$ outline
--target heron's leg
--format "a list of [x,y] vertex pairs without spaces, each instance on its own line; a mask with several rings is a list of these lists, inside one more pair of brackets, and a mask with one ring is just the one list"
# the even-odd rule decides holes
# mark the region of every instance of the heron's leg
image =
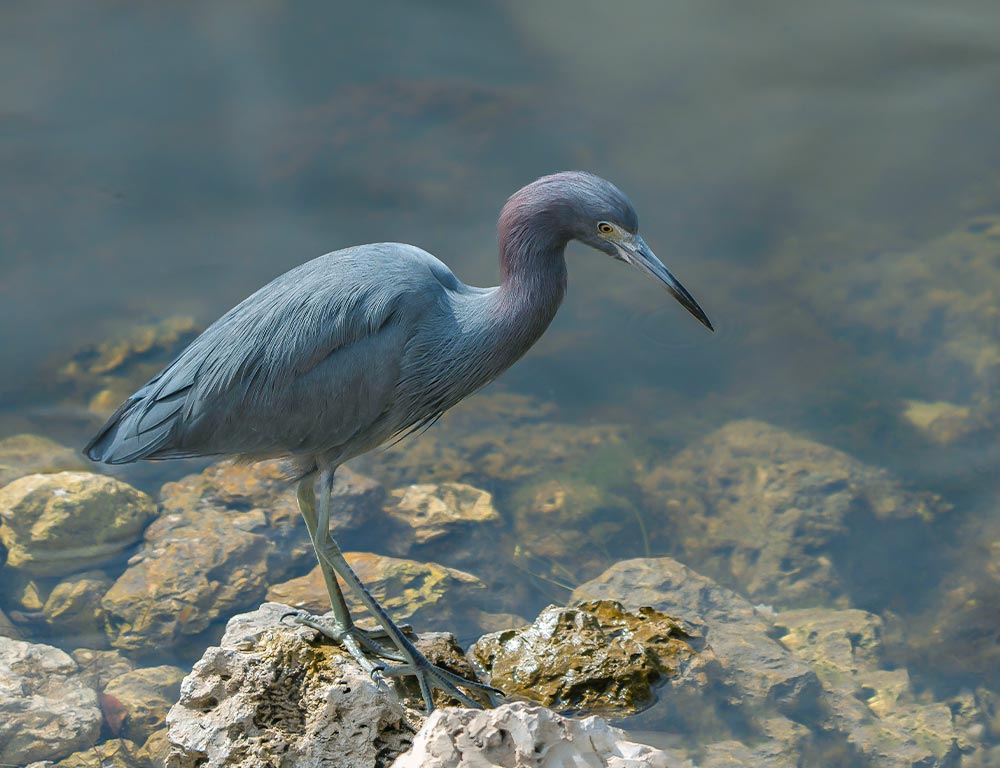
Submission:
[[432,664],[410,641],[371,594],[349,564],[330,533],[329,525],[333,472],[324,470],[320,475],[321,494],[316,525],[317,532],[314,541],[318,557],[349,586],[382,627],[405,661],[402,665],[386,665],[383,670],[385,674],[395,676],[413,675],[417,678],[428,713],[433,710],[432,689],[437,687],[467,706],[476,707],[481,705],[460,690],[459,686],[485,693],[493,704],[495,695],[503,693],[499,690],[477,681],[469,680]]
[[303,613],[295,618],[298,623],[314,628],[344,646],[370,674],[380,669],[382,665],[373,665],[361,651],[361,647],[373,655],[401,662],[405,658],[375,641],[380,633],[369,633],[355,626],[336,576],[320,555],[317,543],[318,524],[313,480],[311,476],[300,480],[297,489],[297,498],[300,511],[304,519],[324,578],[334,614],[333,627],[327,622],[312,618]]

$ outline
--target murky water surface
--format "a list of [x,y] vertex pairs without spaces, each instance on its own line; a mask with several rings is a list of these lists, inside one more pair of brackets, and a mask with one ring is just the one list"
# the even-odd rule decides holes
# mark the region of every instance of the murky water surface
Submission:
[[[898,708],[942,704],[965,739],[944,759],[988,766],[1000,735],[1000,525],[997,427],[1000,419],[1000,6],[989,1],[798,4],[768,3],[386,3],[373,10],[318,3],[292,11],[271,3],[21,3],[0,8],[0,438],[31,432],[77,450],[117,404],[205,325],[272,277],[313,256],[358,242],[410,241],[440,256],[469,284],[496,283],[495,217],[507,194],[545,172],[580,167],[613,179],[636,204],[644,237],[705,308],[719,331],[711,336],[652,283],[597,253],[570,246],[570,295],[546,336],[513,370],[422,436],[356,463],[388,488],[456,480],[491,492],[502,520],[489,536],[469,535],[438,551],[413,549],[412,556],[469,571],[485,583],[481,608],[528,619],[623,558],[669,556],[779,616],[771,635],[803,655],[791,609],[864,610],[880,628],[876,668],[909,671]],[[68,649],[116,645],[136,661],[191,666],[230,614],[257,606],[263,589],[309,570],[308,554],[288,536],[268,558],[268,583],[220,597],[216,612],[174,642],[122,641],[121,618],[79,613],[79,601],[126,600],[149,585],[121,581],[135,546],[105,556],[89,551],[0,568],[0,608],[22,637]],[[206,461],[96,468],[159,498],[162,485],[203,469]],[[457,630],[465,642],[505,620],[429,608],[422,623]],[[656,709],[624,724],[658,744],[681,739],[669,713]],[[872,765],[855,750],[813,740],[805,764]],[[408,548],[359,528],[344,532],[344,548],[396,555]],[[717,712],[705,720],[705,739],[747,737]],[[162,511],[149,509],[122,526],[133,540]],[[35,465],[85,469],[81,459],[34,457]],[[879,685],[858,679],[854,698],[870,707]]]

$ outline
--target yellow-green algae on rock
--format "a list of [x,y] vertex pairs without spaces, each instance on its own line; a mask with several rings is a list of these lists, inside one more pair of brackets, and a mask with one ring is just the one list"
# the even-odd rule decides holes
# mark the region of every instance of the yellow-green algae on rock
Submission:
[[647,607],[628,612],[618,601],[597,600],[565,608],[552,606],[544,610],[530,626],[494,633],[481,638],[469,651],[490,674],[492,683],[509,695],[526,697],[557,709],[627,714],[641,710],[653,701],[655,684],[677,673],[696,654],[689,627],[661,612]]
[[53,474],[34,474],[17,479],[0,490],[0,540],[7,549],[7,567],[36,575],[50,577],[82,571],[105,563],[139,540],[143,529],[155,515],[155,505],[147,495],[116,479],[87,472],[62,472]]

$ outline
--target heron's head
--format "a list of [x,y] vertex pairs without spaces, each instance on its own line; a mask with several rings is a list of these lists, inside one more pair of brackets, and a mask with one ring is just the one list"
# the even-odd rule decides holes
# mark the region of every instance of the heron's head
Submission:
[[500,218],[501,238],[505,236],[505,231],[522,222],[526,225],[523,234],[531,237],[538,236],[541,228],[565,242],[573,238],[636,268],[663,286],[696,318],[710,330],[714,329],[706,314],[691,295],[656,256],[638,233],[638,217],[630,201],[616,186],[600,177],[585,172],[571,171],[542,177],[513,195],[505,206]]

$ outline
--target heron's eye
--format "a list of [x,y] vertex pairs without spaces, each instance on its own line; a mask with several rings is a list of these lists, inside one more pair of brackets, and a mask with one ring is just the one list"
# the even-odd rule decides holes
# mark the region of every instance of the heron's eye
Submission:
[[600,222],[598,225],[598,229],[600,233],[606,235],[610,234],[614,232],[614,227],[607,222]]

